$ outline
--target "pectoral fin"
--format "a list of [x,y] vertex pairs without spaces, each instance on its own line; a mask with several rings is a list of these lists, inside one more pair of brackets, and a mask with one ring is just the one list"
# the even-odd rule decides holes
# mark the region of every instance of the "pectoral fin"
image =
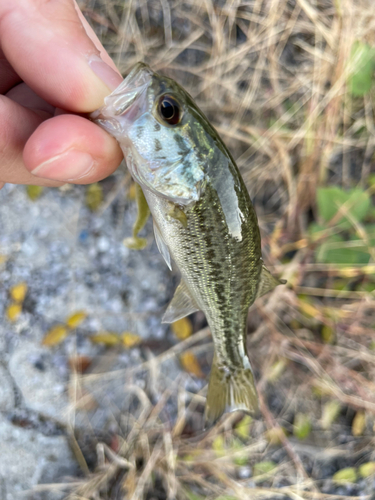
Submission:
[[135,182],[136,197],[137,207],[138,211],[137,218],[133,226],[133,233],[132,237],[124,239],[123,243],[126,247],[137,250],[142,249],[147,245],[147,239],[138,237],[138,233],[142,230],[146,223],[150,214],[150,211],[146,199],[142,190],[140,186]]
[[199,310],[199,308],[195,301],[192,297],[187,287],[182,279],[176,290],[172,300],[169,305],[162,319],[162,323],[172,323],[182,318]]
[[172,270],[170,253],[167,245],[165,242],[157,225],[154,220],[153,226],[154,228],[154,233],[157,246],[159,251],[163,257],[166,263],[170,270]]
[[170,211],[168,213],[169,216],[176,220],[180,222],[185,229],[187,226],[187,217],[182,207],[180,207],[174,203],[173,202],[169,202],[170,207]]
[[267,268],[263,265],[262,268],[258,290],[256,297],[257,298],[261,297],[262,296],[273,289],[277,286],[281,284],[285,284],[287,280],[280,280],[274,277]]

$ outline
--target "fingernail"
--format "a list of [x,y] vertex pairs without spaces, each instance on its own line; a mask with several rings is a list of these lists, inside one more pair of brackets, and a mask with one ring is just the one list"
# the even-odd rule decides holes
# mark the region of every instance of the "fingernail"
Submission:
[[91,54],[89,60],[89,65],[92,70],[112,92],[115,89],[119,86],[123,79],[118,73],[107,64],[98,56],[95,54]]
[[54,157],[39,165],[31,171],[32,174],[38,177],[60,181],[75,181],[87,175],[91,171],[94,166],[94,160],[88,153],[72,150]]

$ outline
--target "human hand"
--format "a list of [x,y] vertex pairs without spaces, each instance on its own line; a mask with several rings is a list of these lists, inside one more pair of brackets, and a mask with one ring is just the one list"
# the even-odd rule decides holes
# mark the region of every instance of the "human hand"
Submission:
[[0,188],[6,183],[58,186],[67,182],[81,184],[95,182],[111,174],[118,166],[122,158],[122,153],[116,141],[97,125],[82,116],[70,113],[87,113],[93,111],[103,104],[103,100],[123,79],[73,0],[0,0]]

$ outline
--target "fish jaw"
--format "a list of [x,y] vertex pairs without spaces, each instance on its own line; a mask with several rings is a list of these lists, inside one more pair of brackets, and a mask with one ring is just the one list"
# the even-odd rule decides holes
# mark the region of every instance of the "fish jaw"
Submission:
[[117,88],[109,95],[104,100],[104,105],[89,116],[93,120],[119,141],[120,145],[127,136],[129,128],[138,118],[148,110],[149,104],[147,101],[147,90],[151,84],[154,73],[146,64],[139,62],[134,67],[129,74]]

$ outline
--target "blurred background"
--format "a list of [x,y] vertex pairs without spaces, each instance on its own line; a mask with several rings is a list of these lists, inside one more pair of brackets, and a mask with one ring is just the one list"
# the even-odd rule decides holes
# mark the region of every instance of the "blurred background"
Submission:
[[[161,316],[178,282],[178,272],[170,273],[157,251],[150,221],[141,235],[148,239],[147,249],[133,252],[123,245],[136,217],[134,187],[125,165],[99,184],[48,189],[8,185],[0,192],[0,323],[1,378],[0,401],[0,437],[12,436],[5,459],[15,467],[13,476],[0,467],[1,486],[11,500],[23,488],[31,499],[154,500],[332,499],[349,498],[373,499],[375,487],[375,334],[375,204],[375,127],[374,123],[375,11],[373,0],[139,0],[87,0],[77,2],[123,75],[139,60],[182,83],[211,121],[235,157],[259,216],[264,261],[273,273],[289,282],[257,301],[249,311],[248,351],[255,371],[260,399],[260,414],[250,417],[237,412],[226,416],[215,428],[203,431],[203,411],[213,344],[201,312],[171,326],[161,325]],[[30,467],[20,478],[20,467]]]

